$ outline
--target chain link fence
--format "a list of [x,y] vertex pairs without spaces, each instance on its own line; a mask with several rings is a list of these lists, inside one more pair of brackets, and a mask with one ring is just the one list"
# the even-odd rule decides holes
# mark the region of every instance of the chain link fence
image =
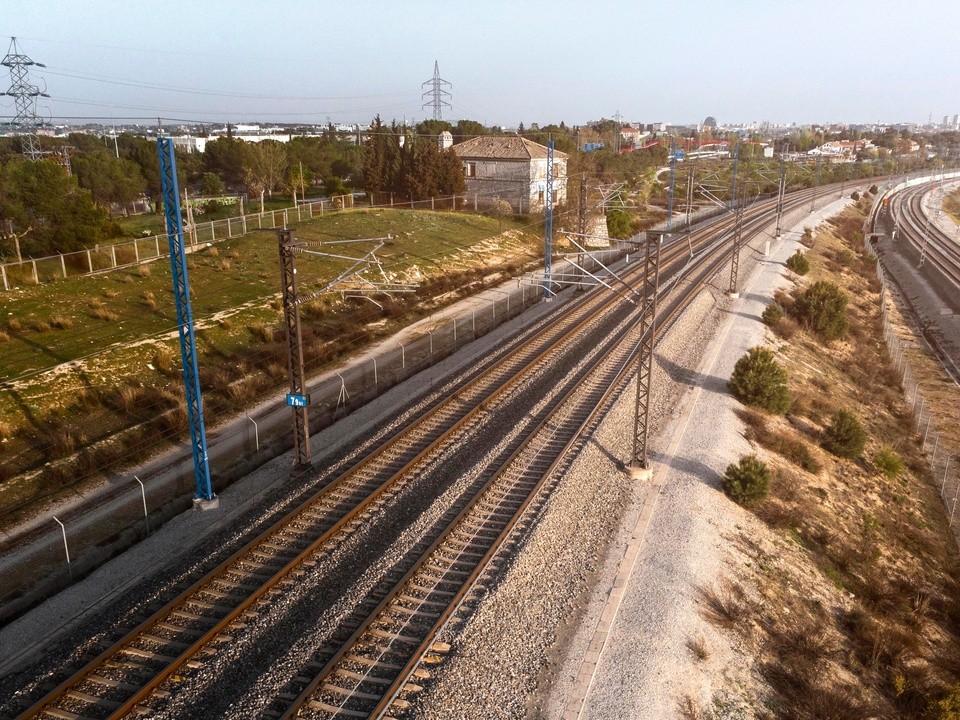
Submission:
[[[876,272],[881,284],[881,315],[884,339],[891,359],[898,375],[907,402],[911,408],[912,430],[922,437],[921,450],[928,458],[947,514],[949,524],[956,539],[960,542],[960,514],[957,507],[960,496],[960,477],[955,448],[950,447],[944,433],[936,422],[933,409],[924,395],[922,386],[917,380],[914,368],[907,355],[909,350],[917,347],[917,343],[900,337],[892,326],[887,303],[892,301],[887,276],[878,258],[876,265]],[[877,220],[876,214],[882,206],[880,197],[874,210],[874,216],[865,223],[864,242],[867,252],[873,254],[874,250],[871,244],[871,229],[876,229]],[[883,224],[888,234],[890,232],[889,219],[885,215]],[[898,187],[909,183],[901,183]]]
[[[0,621],[9,618],[95,568],[190,506],[194,488],[194,473],[189,445],[185,444],[144,470],[140,477],[113,477],[112,486],[95,504],[84,503],[79,508],[50,516],[26,535],[0,543]],[[380,342],[358,359],[307,384],[311,400],[309,411],[311,433],[316,433],[401,382],[430,367],[541,301],[543,294],[541,271],[516,278],[511,285],[485,290],[455,314],[443,311],[417,324],[396,339]],[[212,481],[217,491],[293,445],[289,410],[277,402],[261,411],[240,416],[218,417],[209,415],[208,450]],[[583,268],[594,273],[625,256],[631,246],[618,243],[583,259]],[[561,259],[554,264],[554,273],[572,276],[581,268]],[[440,374],[427,376],[415,392],[429,389],[424,383],[439,383],[444,378]]]

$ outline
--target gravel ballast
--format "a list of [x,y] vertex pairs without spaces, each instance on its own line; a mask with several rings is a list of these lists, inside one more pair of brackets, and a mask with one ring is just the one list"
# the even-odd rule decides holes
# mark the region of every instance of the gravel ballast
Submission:
[[[577,718],[674,718],[683,695],[709,699],[724,683],[719,668],[736,656],[697,614],[698,589],[715,583],[725,561],[725,535],[735,527],[738,512],[719,490],[719,477],[727,464],[749,450],[725,384],[735,362],[746,349],[763,341],[764,331],[759,315],[777,288],[785,283],[783,262],[796,249],[802,231],[839,212],[848,201],[832,202],[812,215],[804,210],[787,214],[783,242],[773,241],[769,259],[755,251],[741,260],[741,272],[749,274],[737,301],[724,295],[730,268],[723,271],[658,343],[651,400],[655,478],[650,484],[630,481],[622,463],[630,457],[635,385],[624,391],[555,491],[537,525],[507,569],[451,641],[452,650],[416,702],[410,716],[421,718]],[[716,648],[710,671],[695,667],[687,642],[696,633]],[[622,605],[607,606],[624,588]],[[751,244],[762,249],[765,236]]]

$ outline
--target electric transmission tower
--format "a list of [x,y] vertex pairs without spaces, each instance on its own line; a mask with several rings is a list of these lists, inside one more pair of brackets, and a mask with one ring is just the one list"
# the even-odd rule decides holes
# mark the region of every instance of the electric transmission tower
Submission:
[[37,130],[41,123],[37,116],[36,107],[38,97],[50,97],[40,87],[31,83],[29,77],[29,66],[45,67],[45,65],[35,62],[20,52],[16,37],[12,37],[8,52],[0,65],[10,68],[11,84],[5,95],[13,97],[16,113],[10,125],[21,137],[23,154],[32,160],[39,160],[42,156]]
[[429,80],[422,83],[422,87],[429,89],[421,95],[423,99],[428,100],[422,105],[422,109],[432,108],[433,120],[442,120],[442,108],[445,107],[452,109],[452,105],[445,100],[452,98],[451,93],[443,88],[448,88],[452,89],[452,84],[441,78],[439,72],[438,63],[435,59],[435,64],[433,77]]

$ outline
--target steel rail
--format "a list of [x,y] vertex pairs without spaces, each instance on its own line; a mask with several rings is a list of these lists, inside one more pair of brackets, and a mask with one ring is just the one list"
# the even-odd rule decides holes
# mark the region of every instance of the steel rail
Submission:
[[[335,490],[345,484],[344,477],[373,465],[385,447],[401,444],[414,428],[426,420],[440,415],[453,404],[464,406],[464,393],[458,391],[454,397],[438,402],[410,426],[399,431],[376,450],[371,452],[340,477],[329,482],[289,515],[279,520],[192,585],[31,707],[21,718],[49,715],[61,717],[84,717],[78,713],[54,708],[56,702],[65,697],[87,696],[75,689],[87,679],[106,680],[95,675],[98,669],[129,647],[137,639],[147,636],[163,645],[164,637],[150,633],[172,615],[192,615],[182,609],[219,581],[237,589],[245,583],[222,578],[246,562],[252,564],[253,571],[241,576],[241,581],[256,577],[261,584],[200,635],[176,657],[153,653],[165,666],[125,702],[92,698],[93,704],[111,708],[110,717],[121,717],[196,656],[197,652],[243,615],[254,612],[257,603],[300,568],[302,563],[384,497],[387,487],[409,473],[416,464],[438,448],[457,430],[463,427],[492,400],[503,395],[529,372],[565,342],[569,343],[581,327],[616,304],[612,299],[595,301],[600,307],[589,313],[590,303],[567,307],[534,336],[468,383],[472,387],[512,361],[519,361],[527,354],[526,371],[520,370],[501,382],[492,392],[478,399],[454,422],[447,421],[447,429],[407,462],[373,493],[346,503],[351,508],[331,527],[298,553],[288,548],[279,553],[286,564],[276,562],[277,554],[259,552],[260,560],[248,561],[263,544],[276,539],[278,533],[303,521],[315,509],[314,504],[324,498],[334,497]],[[556,331],[565,322],[575,325],[541,348],[540,354],[530,360],[530,345]],[[716,232],[716,226],[731,225],[731,220],[725,218],[698,232],[697,237],[706,239]],[[233,593],[213,592],[223,598],[214,605],[220,609],[230,609],[225,596],[237,598]],[[686,248],[678,240],[669,252],[677,262]],[[207,626],[216,619],[206,616],[193,619]],[[116,690],[125,683],[104,683],[106,688]],[[169,646],[184,644],[169,640]],[[344,505],[343,499],[333,505]]]
[[[333,716],[382,718],[408,686],[439,633],[445,628],[474,587],[475,582],[487,573],[489,564],[510,537],[523,516],[545,486],[615,396],[623,390],[639,340],[635,323],[588,371],[588,380],[575,385],[484,485],[473,501],[456,516],[416,563],[388,593],[280,717],[285,720],[298,716],[304,707]],[[547,437],[540,452],[547,448],[550,456],[539,460],[536,481],[527,488],[525,500],[515,503],[516,488],[498,490],[507,503],[485,500],[503,479],[519,472],[514,466],[546,430]],[[503,521],[496,537],[485,546],[469,542],[452,561],[442,559],[444,546],[448,555],[457,552],[449,549],[456,532],[466,524],[487,527],[482,519],[469,519],[485,501],[491,505],[479,514],[504,518],[503,505],[514,505],[507,521]],[[665,326],[672,324],[703,285],[728,262],[732,249],[717,241],[697,274],[698,278],[680,294],[684,296],[663,311]],[[396,645],[415,645],[394,677],[389,679],[382,674],[371,677],[346,669],[367,662],[370,673],[377,667],[390,670],[403,660],[385,656]],[[427,613],[436,619],[419,638],[414,620],[425,615],[420,608],[408,608],[416,594],[426,595],[422,600],[427,606],[443,606],[442,597],[451,597],[442,611]],[[454,587],[439,592],[439,598],[424,589],[431,580],[418,579],[428,567],[435,576],[445,565],[458,567],[450,574],[467,577],[445,579],[434,584]],[[769,213],[754,215],[744,228],[751,240],[770,223]],[[566,411],[575,421],[558,446],[556,439],[561,423],[557,417]],[[335,677],[346,678],[355,684],[352,690],[334,682]],[[323,695],[342,697],[339,707],[323,700]],[[364,649],[377,648],[378,658],[364,657]],[[806,204],[806,199],[792,198],[791,209]],[[391,629],[377,632],[378,623]],[[571,410],[567,402],[577,403]],[[573,400],[585,394],[587,399]]]

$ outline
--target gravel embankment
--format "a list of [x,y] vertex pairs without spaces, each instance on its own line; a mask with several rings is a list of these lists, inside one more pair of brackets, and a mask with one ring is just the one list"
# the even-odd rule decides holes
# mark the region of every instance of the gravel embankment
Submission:
[[[634,385],[623,393],[555,491],[532,533],[457,634],[447,638],[454,646],[408,714],[418,718],[464,718],[577,717],[583,687],[577,687],[585,656],[599,661],[582,716],[601,718],[675,718],[679,696],[688,691],[707,698],[723,684],[722,664],[738,662],[735,654],[714,636],[696,612],[698,588],[716,582],[727,552],[724,536],[736,521],[716,483],[724,466],[748,449],[725,387],[728,370],[743,351],[764,338],[758,315],[782,277],[781,263],[792,251],[803,230],[838,212],[840,203],[832,203],[812,216],[804,210],[787,215],[784,243],[773,242],[772,258],[762,264],[759,252],[741,261],[741,271],[748,281],[739,301],[724,296],[729,270],[722,272],[658,344],[652,394],[652,441],[657,474],[652,484],[634,484],[623,470],[623,461],[630,457],[633,421]],[[703,633],[716,649],[712,676],[692,672],[687,642],[694,631]],[[606,636],[607,598],[630,578],[610,635]],[[635,535],[642,541],[635,567],[621,567],[621,559]],[[689,422],[685,414],[696,399],[696,422]],[[754,270],[764,268],[764,281],[755,281]],[[720,346],[713,338],[729,324]],[[684,443],[675,447],[670,444],[681,435]],[[763,237],[751,245],[763,249]]]

